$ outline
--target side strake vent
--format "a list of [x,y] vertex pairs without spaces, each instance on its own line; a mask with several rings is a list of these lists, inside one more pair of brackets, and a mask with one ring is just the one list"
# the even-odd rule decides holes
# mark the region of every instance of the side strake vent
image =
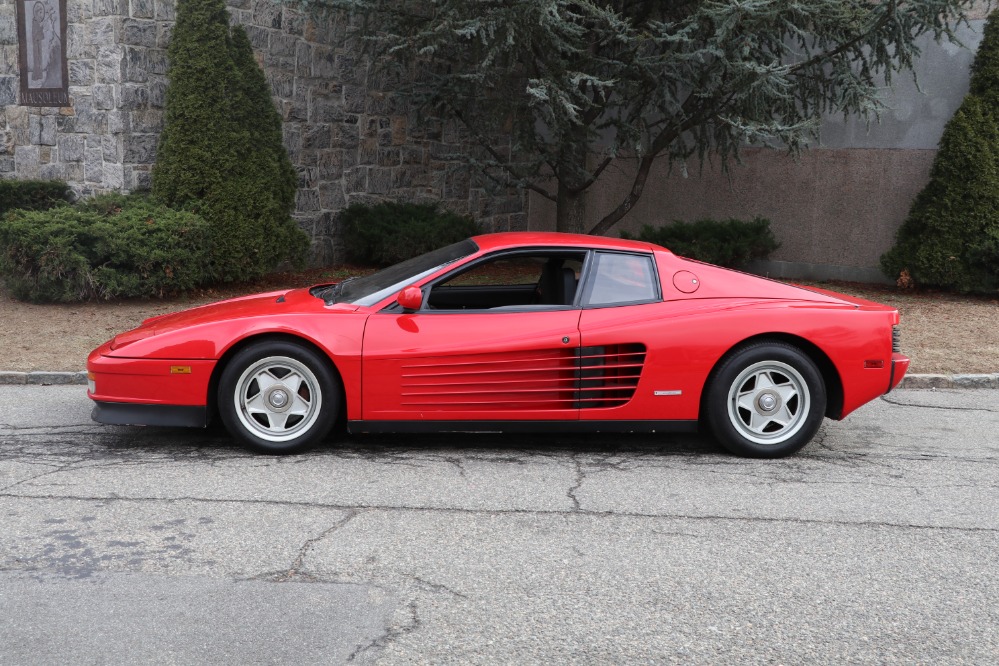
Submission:
[[900,327],[896,324],[892,329],[892,349],[893,353],[901,353],[900,332]]
[[634,394],[644,365],[646,349],[643,344],[622,344],[618,345],[591,347],[584,347],[580,349],[579,385],[578,389],[579,401],[578,407],[584,409],[614,407],[626,404]]
[[533,411],[616,407],[626,404],[634,395],[644,363],[646,348],[639,343],[595,347],[546,349],[504,353],[464,355],[423,359],[403,366],[401,380],[401,405],[406,408],[417,408],[429,411],[508,410]]

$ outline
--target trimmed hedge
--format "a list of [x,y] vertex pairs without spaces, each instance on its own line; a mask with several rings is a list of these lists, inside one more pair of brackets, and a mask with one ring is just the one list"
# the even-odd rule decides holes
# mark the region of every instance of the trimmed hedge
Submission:
[[424,253],[459,241],[482,232],[477,223],[470,217],[440,210],[436,204],[420,204],[386,202],[375,205],[353,204],[340,213],[340,219],[345,239],[347,259],[356,264],[387,266]]
[[736,219],[720,220],[705,219],[689,222],[677,221],[669,225],[660,227],[644,226],[636,237],[621,231],[621,238],[642,240],[663,246],[678,255],[721,266],[735,268],[751,260],[765,258],[780,246],[770,228],[770,221],[759,216],[750,221]]
[[195,287],[206,282],[210,254],[209,229],[205,221],[193,213],[172,210],[141,196],[105,195],[74,206],[65,206],[45,211],[13,211],[0,221],[0,275],[15,298],[36,302],[63,302],[130,297],[160,297]]
[[0,218],[9,211],[18,209],[29,210],[46,210],[70,201],[73,196],[66,182],[56,181],[28,180],[24,181],[10,180],[0,180]]
[[881,257],[881,268],[888,277],[919,285],[940,287],[961,292],[996,293],[999,288],[999,109],[999,13],[993,13],[986,22],[983,38],[973,64],[970,91],[945,128],[930,175],[930,181],[915,199],[907,218],[898,231],[894,247]]

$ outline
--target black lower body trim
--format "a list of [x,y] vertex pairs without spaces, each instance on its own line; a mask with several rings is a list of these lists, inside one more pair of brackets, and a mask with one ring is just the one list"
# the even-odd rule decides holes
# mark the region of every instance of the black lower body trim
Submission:
[[595,421],[591,420],[551,421],[547,420],[529,421],[457,421],[435,420],[407,421],[367,421],[357,420],[346,423],[350,433],[488,433],[631,433],[692,433],[697,431],[698,422],[694,420],[661,420]]
[[207,427],[207,407],[201,406],[153,405],[130,403],[103,402],[96,401],[91,415],[93,420],[101,423],[120,425],[171,426],[196,427]]

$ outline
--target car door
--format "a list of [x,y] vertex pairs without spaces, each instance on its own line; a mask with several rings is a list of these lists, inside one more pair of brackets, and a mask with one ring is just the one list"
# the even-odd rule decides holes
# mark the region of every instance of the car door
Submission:
[[[461,277],[447,278],[424,286],[424,306],[412,313],[390,308],[369,316],[365,330],[362,357],[363,376],[362,411],[364,421],[456,421],[575,420],[578,416],[576,387],[579,343],[579,308],[575,304],[575,279],[585,253],[538,252],[488,259],[481,267],[463,268]],[[553,283],[564,278],[570,285],[556,290]],[[474,280],[485,275],[485,282]]]
[[673,410],[676,377],[663,377],[659,371],[665,354],[682,353],[675,350],[664,350],[659,339],[670,324],[665,311],[654,257],[650,254],[619,252],[597,252],[590,264],[579,301],[583,309],[580,317],[581,351],[580,420],[666,420],[678,418],[679,413]]

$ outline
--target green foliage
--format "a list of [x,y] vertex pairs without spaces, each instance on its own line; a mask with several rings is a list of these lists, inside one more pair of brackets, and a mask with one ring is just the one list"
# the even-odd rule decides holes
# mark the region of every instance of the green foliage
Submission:
[[962,292],[995,293],[999,286],[999,14],[993,14],[986,23],[984,36],[972,68],[971,90],[945,128],[927,185],[914,201],[907,218],[898,231],[895,246],[881,257],[882,270],[891,278],[899,278],[904,270],[915,284],[947,288]]
[[269,87],[257,63],[243,27],[230,27],[224,0],[179,0],[176,23],[168,50],[169,61],[165,127],[161,135],[153,177],[153,193],[168,205],[195,210],[211,224],[214,254],[210,263],[215,280],[246,280],[258,277],[285,261],[304,265],[310,241],[291,218],[297,183],[294,171],[282,143],[281,120],[270,97]]
[[[823,115],[836,113],[869,117],[883,107],[878,98],[895,73],[911,70],[923,35],[953,39],[952,26],[962,21],[974,0],[921,0],[917,2],[818,0],[782,2],[692,0],[685,2],[636,2],[632,0],[514,0],[507,2],[360,0],[283,0],[335,11],[335,20],[356,26],[381,65],[403,82],[403,90],[427,114],[455,118],[485,150],[476,164],[497,183],[529,188],[556,202],[558,231],[581,231],[584,208],[582,194],[616,156],[634,156],[637,164],[631,189],[589,233],[604,233],[633,207],[643,192],[653,161],[660,157],[683,165],[715,154],[723,166],[737,157],[741,145],[782,145],[795,152],[816,137]],[[497,140],[496,128],[511,127],[513,143]]]
[[140,196],[107,195],[90,200],[76,206],[64,206],[45,211],[14,211],[0,221],[0,276],[16,298],[36,302],[63,302],[130,297],[159,297],[192,288],[206,282],[210,245],[208,224],[194,213],[175,211]]
[[622,238],[634,238],[666,247],[678,255],[725,267],[738,267],[753,259],[763,259],[780,246],[770,227],[770,221],[759,216],[750,221],[736,219],[720,220],[704,219],[688,223],[679,221],[660,227],[644,226],[636,237],[625,232],[621,233]]
[[46,210],[71,200],[71,191],[66,183],[61,181],[50,181],[28,180],[24,181],[10,180],[0,180],[0,218],[8,211],[17,209],[30,210]]
[[361,204],[351,205],[340,214],[341,225],[345,236],[347,257],[349,261],[361,264],[387,266],[480,233],[479,227],[472,218],[440,210],[433,204],[414,204],[387,202],[370,206]]

